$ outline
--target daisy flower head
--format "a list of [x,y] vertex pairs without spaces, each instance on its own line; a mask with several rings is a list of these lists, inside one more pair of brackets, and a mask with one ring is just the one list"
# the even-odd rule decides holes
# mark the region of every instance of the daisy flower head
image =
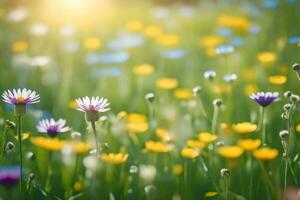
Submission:
[[268,106],[270,104],[279,100],[279,93],[277,92],[259,92],[255,93],[254,92],[251,96],[250,94],[250,98],[261,106],[264,107]]
[[25,114],[26,112],[26,105],[29,104],[34,104],[39,102],[40,101],[40,97],[39,96],[35,91],[29,90],[25,88],[21,89],[20,88],[18,89],[8,90],[4,91],[2,95],[3,101],[10,104],[15,105],[15,115],[17,116],[21,116]]
[[61,133],[67,132],[71,130],[71,128],[66,126],[65,127],[66,121],[65,119],[60,119],[56,121],[55,120],[51,118],[50,120],[48,119],[44,119],[38,122],[38,124],[36,127],[39,132],[48,134],[50,137],[54,137]]
[[78,106],[77,110],[84,112],[85,112],[87,121],[92,122],[98,121],[100,116],[99,115],[100,112],[105,112],[109,110],[111,108],[107,107],[110,105],[107,99],[102,97],[103,98],[97,97],[92,97],[90,100],[90,98],[86,96],[86,97],[76,99],[76,104],[77,102]]

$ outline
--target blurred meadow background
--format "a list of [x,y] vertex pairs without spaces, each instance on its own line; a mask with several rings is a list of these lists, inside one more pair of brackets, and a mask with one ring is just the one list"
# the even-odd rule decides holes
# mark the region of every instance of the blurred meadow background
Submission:
[[[0,106],[1,145],[0,162],[0,198],[5,199],[133,199],[187,200],[194,199],[300,199],[298,182],[300,173],[299,144],[300,121],[299,114],[299,66],[293,63],[299,62],[300,22],[300,0],[155,0],[151,1],[125,0],[0,0],[0,93],[8,89],[27,88],[35,91],[41,96],[38,104],[28,106],[26,116],[22,117],[23,149],[23,174],[14,184],[6,184],[11,177],[9,171],[19,167],[19,150],[13,105],[2,102]],[[77,111],[78,105],[75,98],[98,96],[108,99],[110,110],[101,114],[96,123],[96,138],[99,146],[94,145],[93,127],[86,120],[83,113]],[[64,118],[71,130],[53,137],[38,131],[36,126],[41,119]],[[260,91],[279,93],[278,99],[265,107],[248,96]],[[22,190],[17,186],[20,181],[24,182]]]

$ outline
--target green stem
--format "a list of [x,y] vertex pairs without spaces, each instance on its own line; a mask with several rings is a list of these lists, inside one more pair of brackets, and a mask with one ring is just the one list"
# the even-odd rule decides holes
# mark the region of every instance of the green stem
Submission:
[[249,199],[252,199],[253,187],[253,160],[250,152],[249,151],[249,155],[250,169],[250,184],[249,195]]
[[284,180],[284,188],[286,188],[287,184],[287,176],[288,166],[288,162],[286,157],[285,159],[285,167]]
[[19,185],[20,189],[21,193],[22,193],[22,189],[23,187],[22,183],[23,173],[23,166],[22,151],[22,142],[21,127],[21,116],[18,116],[18,123],[17,127],[18,125],[17,131],[18,129],[18,136],[19,148],[19,152],[20,168],[20,187]]
[[229,200],[229,177],[225,176],[224,178],[225,188],[225,199],[228,200]]
[[52,170],[51,165],[52,157],[52,153],[50,150],[49,155],[49,159],[48,168],[48,172],[46,182],[45,189],[47,193],[50,193],[51,187],[51,182]]
[[259,124],[260,129],[258,130],[260,130],[262,134],[261,138],[262,136],[262,140],[263,146],[266,146],[266,127],[264,119],[265,117],[265,108],[261,106],[260,109],[260,126]]
[[91,123],[93,131],[95,143],[96,154],[98,152],[98,148],[97,135],[96,129],[95,122],[92,121]]
[[300,76],[299,71],[296,71],[297,77],[300,82]]
[[1,141],[1,146],[2,144],[0,155],[1,160],[3,156],[4,156],[6,147],[6,138],[7,132],[9,128],[6,126],[5,126],[3,134],[3,139],[2,137],[3,141]]
[[219,108],[216,106],[214,106],[213,117],[212,125],[212,129],[211,129],[213,134],[215,134],[217,129],[217,124],[219,112]]

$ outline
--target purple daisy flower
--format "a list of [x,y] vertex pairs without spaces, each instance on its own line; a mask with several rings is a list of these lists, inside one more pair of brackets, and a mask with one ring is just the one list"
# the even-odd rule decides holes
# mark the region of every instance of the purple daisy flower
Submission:
[[0,185],[2,185],[6,187],[11,187],[17,183],[19,182],[20,178],[20,166],[7,166],[3,167],[4,166],[0,167]]
[[40,99],[39,95],[34,91],[29,90],[25,88],[24,87],[21,91],[20,87],[19,89],[16,90],[16,89],[4,91],[2,95],[3,99],[4,102],[15,105],[25,104],[31,104],[38,103]]
[[16,89],[4,91],[2,95],[4,103],[5,102],[11,104],[15,106],[15,115],[19,117],[25,115],[26,111],[26,105],[29,104],[34,104],[39,102],[40,100],[40,98],[38,94],[34,91],[29,90],[25,88],[21,89],[20,88],[18,89],[16,91]]
[[66,121],[67,120],[61,119],[60,119],[56,121],[53,119],[44,119],[40,121],[39,121],[37,126],[36,127],[39,132],[48,134],[50,137],[54,137],[58,135],[56,134],[67,132],[71,130],[71,128],[69,127],[65,127]]
[[78,110],[86,113],[86,117],[87,121],[94,122],[98,120],[99,118],[99,112],[104,112],[109,110],[111,108],[107,107],[109,106],[108,100],[106,98],[94,97],[90,98],[86,96],[86,97],[81,98],[77,98],[76,101],[78,105],[77,111]]
[[251,95],[250,96],[251,99],[256,102],[263,107],[265,107],[274,102],[278,101],[279,99],[279,93],[277,92],[256,92],[258,93],[254,93]]

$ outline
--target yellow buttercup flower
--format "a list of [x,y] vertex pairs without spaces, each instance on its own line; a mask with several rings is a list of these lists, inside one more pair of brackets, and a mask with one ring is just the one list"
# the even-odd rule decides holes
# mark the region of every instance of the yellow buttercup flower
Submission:
[[274,149],[266,147],[263,147],[253,151],[253,155],[260,160],[267,161],[268,161],[272,160],[276,158],[278,154],[279,153],[277,149]]
[[232,129],[231,125],[230,125],[226,123],[222,123],[221,122],[220,127],[221,130],[224,134],[229,135],[232,133]]
[[259,139],[242,139],[238,140],[237,144],[242,148],[247,151],[251,151],[257,149],[261,144],[261,140]]
[[81,191],[82,191],[83,187],[81,183],[80,182],[76,182],[73,187],[75,191],[78,191],[76,192]]
[[229,27],[246,31],[248,30],[251,23],[247,18],[243,17],[235,16],[223,15],[218,17],[218,25],[226,27]]
[[137,32],[135,31],[140,31],[142,29],[143,25],[140,21],[136,20],[131,20],[133,21],[128,21],[126,25],[127,29],[130,31]]
[[182,174],[184,169],[183,170],[183,166],[179,164],[177,164],[173,166],[173,174],[176,176],[178,176]]
[[[24,132],[22,135],[22,140],[25,140],[29,138],[30,136],[31,135],[27,132]],[[18,141],[18,136],[16,136],[15,137]]]
[[300,123],[298,124],[297,124],[295,129],[296,129],[297,132],[300,132]]
[[177,45],[179,41],[179,37],[178,36],[173,34],[168,34],[170,35],[162,35],[158,38],[159,42],[162,46],[171,47],[175,46]]
[[171,137],[168,131],[165,130],[160,128],[157,128],[155,132],[156,136],[163,140],[167,140],[171,138]]
[[239,123],[232,125],[233,130],[238,133],[241,134],[248,134],[253,132],[256,131],[257,127],[257,125],[249,122],[241,122],[243,123]]
[[145,115],[137,113],[131,113],[127,115],[126,118],[128,122],[136,123],[145,122],[147,121],[147,119]]
[[31,143],[36,146],[50,151],[57,151],[61,150],[66,143],[64,141],[54,138],[39,137],[35,137],[30,139]]
[[86,38],[84,42],[84,46],[86,49],[95,50],[99,49],[100,48],[102,44],[101,40],[97,37],[89,37],[87,38]]
[[198,140],[188,140],[186,144],[187,144],[188,147],[195,148],[203,149],[206,145],[207,144]]
[[263,64],[270,64],[274,63],[277,59],[277,54],[273,52],[268,52],[268,51],[266,52],[262,52],[257,55],[257,59]]
[[218,137],[217,135],[206,132],[200,132],[198,136],[199,140],[205,143],[211,143],[215,141]]
[[257,87],[256,86],[252,84],[247,84],[249,85],[246,85],[245,89],[245,93],[249,96],[257,91]]
[[193,148],[191,148],[185,147],[187,148],[183,148],[181,151],[181,156],[187,158],[193,159],[200,155],[199,151]]
[[221,36],[209,35],[211,36],[206,36],[200,39],[199,41],[199,45],[200,45],[207,48],[212,48],[214,52],[215,51],[214,48],[219,45],[223,43],[224,42],[224,38],[220,37]]
[[146,116],[141,114],[135,113],[131,113],[126,116],[127,124],[127,129],[129,132],[136,133],[141,133],[147,131],[149,129],[149,125],[147,121]]
[[147,76],[152,74],[154,71],[155,70],[153,66],[148,64],[144,64],[136,66],[135,66],[132,70],[133,73],[137,75],[143,76]]
[[154,141],[147,141],[145,145],[146,150],[151,151],[157,153],[166,153],[171,151],[172,150],[172,146],[168,144],[162,143],[164,142]]
[[191,90],[190,89],[180,88],[178,90],[177,88],[174,92],[174,96],[178,99],[183,100],[189,100],[193,98],[193,95]]
[[147,26],[144,31],[144,34],[149,37],[151,38],[155,38],[160,36],[162,32],[160,28],[161,27],[155,26]]
[[218,148],[218,152],[222,157],[230,159],[234,159],[240,157],[242,155],[243,151],[243,149],[241,147],[237,146],[222,146]]
[[221,84],[213,86],[212,91],[217,94],[225,93],[229,93],[231,91],[231,87],[230,84],[226,83],[222,84]]
[[69,108],[76,110],[78,107],[78,105],[76,101],[74,100],[73,100],[69,102]]
[[177,87],[178,83],[177,79],[171,78],[161,78],[157,80],[156,83],[156,87],[161,88],[159,89],[164,89],[168,90],[173,89]]
[[17,53],[26,51],[28,48],[28,43],[26,41],[20,40],[21,41],[17,41],[12,44],[12,48],[11,46],[13,52],[17,52]]
[[90,143],[77,141],[66,141],[66,145],[70,145],[75,153],[80,154],[82,154],[87,152],[92,149],[90,148],[92,147]]
[[270,76],[268,79],[269,83],[273,84],[274,85],[281,85],[286,83],[287,79],[287,77],[282,75],[276,75],[274,76]]
[[129,132],[136,133],[141,133],[147,131],[149,128],[149,124],[146,122],[140,122],[136,123],[134,122],[130,122],[128,123],[127,124],[127,128]]
[[113,164],[117,165],[122,164],[127,160],[128,156],[128,154],[122,153],[107,153],[109,154],[103,153],[105,154],[101,154],[100,156],[102,160],[111,164]]
[[123,111],[120,111],[117,115],[117,116],[119,119],[123,119],[127,117],[127,112]]
[[214,196],[218,195],[218,192],[209,191],[211,192],[206,192],[205,194],[205,198],[213,197]]

